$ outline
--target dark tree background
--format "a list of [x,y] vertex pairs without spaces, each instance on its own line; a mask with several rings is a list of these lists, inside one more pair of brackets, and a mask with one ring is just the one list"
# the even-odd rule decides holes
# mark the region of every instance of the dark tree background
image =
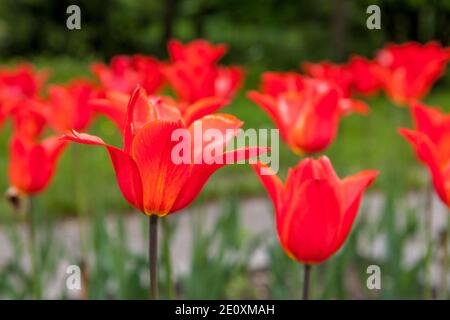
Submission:
[[[326,58],[338,61],[346,58],[349,53],[370,55],[387,41],[400,42],[408,40],[426,41],[434,39],[448,45],[450,37],[450,0],[269,0],[261,1],[225,0],[116,0],[101,1],[83,0],[78,1],[60,0],[47,1],[39,0],[1,0],[0,5],[0,54],[3,58],[16,57],[67,55],[75,58],[89,55],[106,58],[115,54],[141,52],[166,57],[165,42],[172,37],[189,40],[200,36],[217,42],[228,42],[233,49],[226,58],[238,63],[278,68],[290,68],[302,59],[317,60]],[[377,4],[381,7],[382,30],[367,30],[366,25],[366,7],[371,4]],[[80,5],[82,16],[81,30],[69,31],[66,27],[66,8],[72,4]]]

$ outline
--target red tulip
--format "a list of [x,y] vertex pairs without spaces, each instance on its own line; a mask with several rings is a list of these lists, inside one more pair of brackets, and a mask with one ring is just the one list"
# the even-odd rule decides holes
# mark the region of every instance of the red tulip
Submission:
[[130,56],[121,55],[111,58],[111,67],[100,63],[96,63],[92,65],[91,70],[99,80],[103,88],[108,91],[118,91],[124,93],[131,94],[135,87],[139,84],[146,90],[148,94],[153,94],[163,85],[163,77],[160,71],[160,63],[155,59],[148,56],[138,55]]
[[450,58],[450,49],[441,47],[437,42],[430,42],[423,45],[418,43],[408,42],[408,43],[397,45],[393,44],[386,47],[379,52],[376,59],[382,68],[378,71],[387,95],[396,103],[400,105],[408,104],[421,99],[427,94],[433,84],[444,72],[447,63]]
[[[317,160],[308,158],[300,161],[295,168],[289,170],[287,179],[284,184],[275,174],[268,175],[270,168],[260,163],[253,166],[273,202],[275,211],[276,227],[281,246],[290,257],[305,264],[318,264],[331,257],[343,244],[348,236],[357,213],[364,192],[378,175],[377,171],[364,171],[341,180],[336,174],[328,158],[323,156]],[[261,170],[265,170],[265,176]]]
[[375,93],[381,89],[382,85],[381,81],[379,77],[379,72],[380,66],[375,62],[359,56],[354,56],[349,60],[348,68],[352,76],[352,87],[357,93],[365,95],[370,95]]
[[264,93],[274,97],[277,97],[287,92],[298,92],[304,89],[305,85],[305,77],[297,73],[293,72],[287,72],[283,73],[279,72],[264,72],[262,75],[262,90]]
[[58,85],[53,85],[48,88],[49,100],[46,104],[47,118],[50,126],[56,131],[63,132],[74,129],[75,130],[84,130],[89,124],[93,115],[93,109],[89,101],[93,96],[94,92],[94,88],[89,82],[78,80],[66,86]]
[[[119,186],[124,196],[129,203],[146,214],[163,216],[182,209],[191,203],[198,195],[211,174],[224,165],[224,161],[217,163],[207,164],[200,161],[204,151],[217,148],[217,141],[199,143],[193,134],[195,126],[202,126],[204,130],[210,128],[214,128],[223,132],[228,129],[237,134],[242,122],[232,116],[226,115],[212,115],[204,117],[196,121],[187,128],[184,123],[178,110],[166,104],[152,103],[140,88],[133,93],[128,106],[124,132],[124,148],[120,149],[106,144],[98,137],[74,132],[70,135],[65,136],[65,140],[71,140],[79,143],[99,145],[106,147],[112,160]],[[178,142],[172,140],[172,135],[176,129],[185,129],[192,146],[189,163],[175,164],[172,158],[172,153]],[[237,161],[259,153],[264,150],[256,148],[250,148],[245,150],[234,150],[229,152],[217,154],[215,159],[222,159],[232,156]],[[220,143],[223,149],[233,136],[227,135]]]
[[27,138],[16,134],[12,138],[10,142],[9,177],[10,184],[19,194],[26,195],[34,194],[43,190],[48,184],[54,173],[56,163],[66,143],[57,137],[51,137],[46,139],[41,142],[36,142]]
[[214,64],[226,53],[227,49],[226,45],[222,44],[215,45],[205,40],[201,39],[197,39],[190,42],[184,45],[177,40],[173,40],[169,41],[168,45],[168,49],[170,57],[173,62],[177,62],[181,61],[190,63],[191,64]]
[[37,96],[48,77],[48,72],[44,71],[35,71],[31,65],[23,64],[11,69],[0,69],[0,95],[3,102],[7,99],[15,99],[25,97],[29,98]]
[[232,98],[242,82],[243,72],[241,68],[237,67],[220,67],[215,64],[226,52],[226,46],[222,44],[214,45],[204,40],[199,39],[184,45],[176,40],[169,41],[168,48],[171,62],[163,66],[162,70],[164,75],[180,100],[185,104],[192,104],[203,98],[218,97],[228,99]]
[[302,66],[305,72],[312,77],[318,79],[329,81],[335,83],[343,92],[345,98],[349,98],[351,95],[351,88],[353,80],[352,74],[346,65],[339,65],[326,61],[319,63],[303,63]]
[[13,120],[14,128],[14,134],[21,137],[21,138],[26,139],[33,141],[38,140],[40,136],[43,132],[47,123],[47,120],[45,110],[45,103],[38,98],[24,98],[18,103],[9,110],[9,114]]
[[341,90],[333,83],[321,80],[305,78],[293,73],[263,73],[262,93],[254,91],[248,92],[248,97],[267,112],[280,130],[281,136],[294,152],[317,152],[325,149],[336,137],[339,122],[342,116],[354,111],[364,113],[368,111],[368,107],[364,103],[344,98]]
[[218,67],[206,64],[192,64],[182,61],[166,65],[162,69],[166,78],[180,100],[187,104],[192,104],[203,98],[218,97],[228,99],[232,98],[241,84],[243,76],[243,70],[237,67]]
[[[206,115],[213,113],[228,103],[227,99],[216,97],[203,98],[192,104],[186,104],[165,96],[152,96],[147,99],[154,105],[158,105],[163,104],[171,108],[179,109],[178,110],[187,126],[196,120]],[[116,124],[119,129],[123,131],[127,113],[127,107],[130,96],[126,94],[122,94],[117,92],[112,91],[106,93],[106,98],[102,99],[97,99],[91,100],[91,104],[95,110],[105,115]]]
[[450,173],[449,169],[450,159],[450,115],[443,113],[437,109],[428,107],[422,104],[416,103],[412,106],[411,111],[415,124],[415,130],[411,130],[402,128],[398,130],[412,145],[420,161],[427,166],[431,175],[435,189],[442,200],[450,208]]
[[35,71],[31,65],[23,64],[11,69],[4,68],[0,69],[0,122],[11,113],[12,109],[15,109],[21,105],[29,103],[26,100],[37,97],[48,76],[47,71]]

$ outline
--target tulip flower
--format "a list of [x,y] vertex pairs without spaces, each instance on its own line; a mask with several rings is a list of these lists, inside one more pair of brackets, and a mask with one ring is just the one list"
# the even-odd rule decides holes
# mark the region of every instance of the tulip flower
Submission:
[[286,92],[297,92],[303,90],[305,86],[305,77],[297,73],[293,72],[284,72],[286,73],[278,72],[264,72],[262,75],[262,91],[270,96],[277,97],[281,95]]
[[228,99],[232,98],[242,82],[243,74],[243,70],[238,67],[222,67],[215,64],[226,52],[226,45],[214,45],[204,40],[196,40],[184,45],[174,39],[168,43],[168,48],[172,61],[166,64],[161,68],[164,75],[180,100],[185,104],[192,104],[203,98],[212,97],[218,97]]
[[427,166],[432,178],[433,184],[438,195],[445,204],[450,208],[450,184],[449,186],[450,176],[448,168],[450,160],[450,115],[444,113],[435,108],[431,108],[419,103],[414,103],[411,108],[411,112],[415,123],[415,130],[412,130],[403,128],[399,129],[400,134],[407,139],[414,149],[419,160]]
[[53,85],[48,88],[49,100],[46,105],[47,118],[50,126],[55,130],[61,132],[65,132],[73,129],[76,130],[84,130],[89,124],[93,115],[93,108],[89,101],[94,96],[94,88],[89,82],[78,80],[66,86],[58,85]]
[[369,170],[341,179],[337,176],[328,158],[323,156],[317,160],[307,158],[299,162],[295,168],[289,170],[287,179],[284,184],[266,165],[259,163],[252,165],[272,200],[275,211],[276,229],[281,246],[288,256],[297,261],[305,264],[304,293],[304,299],[308,299],[308,290],[310,266],[324,262],[340,249],[348,236],[358,211],[361,200],[364,192],[377,176],[379,172]]
[[396,104],[401,105],[409,104],[421,99],[427,94],[436,80],[444,73],[447,63],[450,58],[450,49],[441,47],[441,45],[435,42],[430,42],[426,44],[421,44],[413,42],[410,42],[398,45],[392,44],[387,46],[378,53],[376,60],[381,67],[379,71],[379,77],[383,82],[383,86],[386,93]]
[[192,104],[203,98],[212,97],[219,97],[229,99],[233,97],[242,82],[243,72],[241,68],[237,67],[217,67],[205,64],[194,65],[186,62],[176,62],[176,63],[165,65],[162,70],[170,85],[180,100],[187,104]]
[[337,133],[339,121],[343,116],[352,112],[366,113],[369,109],[364,103],[345,98],[340,89],[333,83],[327,81],[307,78],[291,73],[264,73],[262,81],[262,92],[250,91],[248,97],[266,111],[280,130],[281,136],[293,151],[299,153],[305,152],[310,153],[322,151],[335,139]]
[[47,123],[47,119],[45,111],[45,104],[41,100],[37,98],[33,99],[27,98],[20,101],[22,102],[13,107],[9,111],[9,116],[12,118],[14,127],[14,134],[22,138],[34,141],[38,139],[41,135],[45,129]]
[[[178,102],[172,98],[167,96],[150,96],[148,98],[151,104],[156,105],[167,105],[170,109],[177,108],[186,125],[189,125],[196,120],[206,115],[213,113],[229,103],[228,99],[217,97],[213,97],[203,98],[192,104],[186,104],[182,102]],[[126,94],[110,91],[105,94],[105,98],[91,100],[92,107],[98,112],[108,117],[120,130],[124,130],[127,111],[127,107],[130,96]]]
[[11,114],[11,111],[20,105],[30,103],[26,100],[37,97],[48,76],[47,71],[35,71],[31,65],[23,64],[11,69],[1,68],[0,71],[0,123],[6,117]]
[[[259,162],[253,166],[273,202],[275,211],[276,227],[281,246],[290,257],[305,264],[319,264],[331,257],[343,244],[348,236],[357,213],[364,191],[374,180],[378,174],[378,171],[369,170],[341,179],[337,176],[330,161],[325,155],[316,160],[307,158],[300,161],[295,168],[289,170],[285,184],[274,173],[270,174],[270,168]],[[264,168],[265,174],[260,174]]]
[[5,102],[6,98],[10,99],[28,97],[28,98],[37,96],[48,77],[48,72],[44,71],[36,72],[31,65],[23,64],[11,69],[0,69],[0,95],[2,99],[2,102]]
[[10,154],[8,175],[10,184],[13,189],[17,191],[19,195],[32,195],[40,192],[47,187],[54,173],[57,161],[66,144],[57,137],[50,137],[45,139],[41,142],[37,142],[20,136],[15,134],[10,141]]
[[343,92],[345,98],[349,98],[351,95],[351,88],[353,81],[352,74],[346,65],[342,65],[334,64],[327,61],[319,63],[309,63],[307,62],[302,64],[303,70],[310,76],[314,78],[329,81],[335,83]]
[[112,58],[111,61],[111,67],[101,63],[96,63],[91,66],[91,70],[99,80],[103,88],[108,91],[117,91],[128,94],[131,94],[135,87],[139,84],[146,90],[148,94],[152,94],[158,91],[163,83],[163,78],[160,69],[160,63],[155,59],[149,56],[138,55],[130,56],[120,55]]
[[216,63],[227,51],[227,46],[223,44],[215,45],[203,39],[194,40],[184,45],[177,40],[174,39],[169,41],[168,45],[168,49],[171,61],[175,62],[179,62],[181,61],[190,63],[195,65],[198,64],[208,64],[208,65]]
[[350,60],[348,64],[348,68],[351,74],[352,78],[352,87],[355,92],[364,95],[371,95],[375,93],[382,88],[382,83],[379,77],[379,72],[380,66],[375,62],[367,59],[360,56],[353,56]]
[[[137,89],[133,94],[129,102],[124,130],[124,146],[122,150],[106,144],[98,137],[74,132],[70,135],[66,135],[65,139],[80,143],[97,145],[106,147],[113,163],[120,189],[129,203],[146,214],[164,216],[179,210],[189,205],[200,192],[208,177],[223,165],[211,164],[182,164],[175,165],[171,158],[172,148],[177,145],[177,141],[171,141],[172,131],[183,128],[192,135],[195,125],[201,125],[203,129],[214,128],[224,131],[227,129],[234,130],[236,135],[243,122],[232,116],[220,114],[207,116],[197,120],[188,127],[185,124],[178,109],[165,103],[153,103],[141,89]],[[199,157],[208,145],[206,143],[203,147],[192,150],[192,157]],[[228,136],[223,143],[224,148],[233,136]],[[228,151],[238,156],[240,150]],[[223,157],[227,154],[219,154],[218,159]],[[245,152],[245,156],[249,156],[249,152]]]
[[[106,144],[99,137],[74,132],[70,135],[66,135],[64,139],[80,143],[96,145],[105,147],[108,151],[113,164],[119,186],[125,199],[133,206],[150,217],[149,222],[149,237],[151,297],[157,297],[156,280],[156,266],[157,216],[165,216],[180,210],[189,205],[198,195],[211,174],[231,160],[238,161],[254,156],[266,150],[255,148],[240,149],[224,152],[225,145],[237,134],[242,122],[230,115],[208,115],[193,122],[190,126],[186,126],[182,119],[180,111],[176,108],[164,103],[153,103],[140,88],[137,88],[130,99],[127,110],[127,116],[123,132],[123,150]],[[174,162],[173,152],[179,143],[172,139],[175,132],[183,132],[189,142],[188,162]],[[195,131],[199,126],[202,130],[213,129],[224,134],[220,141],[198,141]],[[202,161],[204,153],[219,149],[223,151],[214,154],[213,162],[206,162]]]

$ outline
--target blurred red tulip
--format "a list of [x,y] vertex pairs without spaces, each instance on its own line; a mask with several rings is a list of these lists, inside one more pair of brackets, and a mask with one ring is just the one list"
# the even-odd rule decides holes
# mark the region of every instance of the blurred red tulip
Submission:
[[40,136],[43,132],[47,123],[47,121],[44,102],[38,98],[24,98],[12,107],[8,112],[13,121],[14,127],[14,135],[20,136],[21,138],[33,141],[38,140]]
[[74,129],[75,130],[84,130],[89,124],[93,115],[93,108],[89,101],[94,96],[95,90],[92,84],[83,80],[76,80],[67,85],[53,85],[48,88],[49,99],[46,105],[47,118],[50,126],[56,131],[63,132]]
[[163,83],[163,77],[160,71],[160,63],[155,59],[149,56],[139,55],[127,56],[123,55],[119,55],[112,58],[109,66],[102,63],[96,63],[92,64],[91,69],[99,80],[103,88],[107,91],[118,91],[124,93],[131,94],[135,87],[139,84],[146,90],[148,94],[152,94],[158,91]]
[[[253,166],[273,202],[275,212],[276,226],[280,244],[290,257],[305,264],[318,264],[329,258],[341,247],[348,236],[357,213],[364,192],[377,176],[379,172],[370,170],[361,172],[341,180],[336,174],[328,158],[322,157],[317,160],[307,158],[299,162],[295,168],[289,170],[287,179],[284,184],[275,174],[268,175],[270,168],[261,163]],[[262,174],[263,169],[266,175]]]
[[9,178],[10,185],[20,194],[25,195],[34,194],[43,190],[48,184],[53,175],[57,161],[66,143],[57,137],[52,137],[45,139],[41,142],[36,142],[28,138],[15,134],[10,141]]
[[[230,115],[209,115],[196,121],[188,127],[184,124],[179,110],[165,103],[153,103],[139,87],[133,94],[129,102],[123,135],[124,139],[124,146],[123,150],[106,144],[98,137],[75,132],[71,135],[66,135],[65,139],[81,143],[98,145],[106,147],[113,163],[120,189],[128,202],[146,214],[163,216],[182,209],[188,205],[197,197],[210,175],[225,164],[225,162],[208,164],[198,161],[204,150],[216,147],[217,141],[206,143],[201,141],[200,148],[194,140],[198,138],[192,134],[195,126],[200,125],[203,129],[214,128],[223,132],[230,128],[234,133],[233,137],[228,135],[221,143],[222,149],[237,134],[242,122]],[[171,139],[172,133],[178,129],[187,129],[192,148],[190,163],[175,164],[172,159],[172,149],[179,143]],[[231,155],[236,162],[265,150],[258,148],[249,148],[245,150],[234,150],[216,155],[216,159],[228,159]]]
[[169,41],[168,45],[168,49],[170,57],[172,62],[177,62],[181,61],[196,65],[197,64],[214,64],[226,53],[227,49],[226,45],[222,44],[215,45],[203,39],[194,40],[186,44],[183,44],[177,40],[174,39]]
[[187,104],[192,104],[203,98],[212,97],[219,97],[229,99],[233,97],[242,82],[243,76],[243,70],[238,67],[218,67],[206,64],[191,64],[187,62],[177,62],[165,65],[162,70],[170,85],[180,100]]
[[430,42],[426,44],[421,44],[413,42],[410,42],[399,45],[393,44],[387,46],[378,53],[376,60],[382,68],[379,69],[379,77],[383,82],[383,86],[386,93],[396,104],[403,105],[411,103],[421,99],[427,94],[435,81],[444,73],[446,65],[450,57],[450,49],[441,47],[441,45],[435,42]]
[[28,98],[37,96],[48,77],[48,72],[44,71],[35,71],[31,65],[27,64],[23,64],[11,69],[4,68],[0,69],[0,97],[2,98],[2,102],[10,99],[26,97]]
[[[203,98],[192,104],[187,104],[176,101],[170,97],[164,96],[150,96],[148,98],[151,104],[163,104],[169,107],[178,109],[186,125],[190,125],[194,121],[202,117],[215,112],[216,111],[230,102],[227,99],[218,97]],[[106,98],[98,99],[94,99],[90,102],[93,108],[100,113],[103,114],[113,121],[120,130],[124,129],[127,112],[127,107],[130,96],[118,92],[113,91],[109,92],[106,92]]]
[[0,68],[0,123],[4,118],[10,114],[13,109],[17,109],[21,105],[30,103],[25,100],[37,97],[48,76],[48,72],[44,71],[35,71],[31,65],[27,64],[23,64],[13,68]]
[[416,103],[411,106],[411,111],[415,124],[415,130],[401,128],[399,131],[413,147],[419,160],[427,166],[431,175],[435,189],[442,200],[450,208],[450,172],[449,168],[450,160],[450,115],[443,113],[437,109],[428,107],[422,104]]
[[381,81],[379,77],[379,70],[380,66],[376,62],[372,61],[360,56],[353,56],[350,60],[348,64],[348,68],[351,74],[352,78],[352,87],[355,92],[364,95],[370,95],[375,93],[381,89],[382,85]]
[[262,75],[262,92],[271,96],[277,97],[287,92],[298,92],[304,89],[305,85],[305,77],[297,73],[293,72],[264,72]]
[[192,104],[203,98],[218,97],[228,99],[232,98],[241,84],[243,77],[243,70],[237,66],[225,67],[217,66],[216,63],[225,53],[227,49],[224,44],[214,45],[205,40],[199,39],[184,45],[176,40],[170,41],[168,45],[171,61],[163,66],[162,71],[164,75],[180,100],[185,104]]
[[342,65],[336,64],[326,61],[319,63],[303,63],[302,66],[304,71],[309,75],[314,78],[324,80],[335,83],[343,92],[344,98],[349,98],[351,95],[351,88],[353,79],[351,73],[349,69],[346,65]]
[[333,83],[321,80],[306,78],[294,73],[281,73],[265,72],[262,77],[262,93],[250,90],[248,97],[266,111],[280,130],[281,136],[294,152],[305,152],[309,153],[323,151],[335,139],[341,117],[352,112],[367,113],[369,108],[363,103],[355,100],[344,98],[341,90]]

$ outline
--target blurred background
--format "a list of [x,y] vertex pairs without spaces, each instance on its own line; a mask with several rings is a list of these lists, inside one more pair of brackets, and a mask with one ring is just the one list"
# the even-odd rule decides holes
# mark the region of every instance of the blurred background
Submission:
[[[261,73],[270,70],[299,70],[300,62],[328,60],[343,63],[354,53],[370,58],[387,43],[437,40],[448,47],[450,38],[450,2],[445,0],[360,0],[278,0],[256,1],[221,0],[147,0],[74,1],[2,0],[0,4],[0,57],[2,66],[26,61],[51,72],[50,83],[62,83],[78,77],[92,78],[89,67],[93,61],[108,61],[113,55],[140,53],[167,60],[166,42],[173,37],[185,42],[198,38],[229,45],[229,51],[220,63],[242,65],[246,71],[245,83],[231,104],[222,111],[233,114],[244,120],[246,128],[273,128],[270,118],[244,96],[247,90],[258,88]],[[429,178],[426,171],[418,164],[409,145],[397,134],[397,127],[411,127],[408,110],[395,107],[383,95],[366,99],[372,110],[369,116],[354,115],[342,120],[337,139],[326,152],[341,177],[366,169],[378,169],[382,173],[362,207],[355,227],[347,243],[335,257],[314,272],[315,298],[416,298],[429,297],[424,284],[424,214]],[[265,298],[298,299],[300,295],[302,269],[299,264],[287,258],[278,245],[272,219],[272,208],[258,180],[248,166],[229,166],[216,173],[192,208],[169,218],[163,225],[160,275],[163,297],[206,298]],[[95,148],[71,146],[63,156],[52,184],[38,200],[41,234],[40,255],[44,298],[146,298],[146,286],[145,219],[132,210],[121,196],[107,153]],[[5,200],[0,205],[0,298],[28,298],[30,282],[22,222],[26,217],[14,215]],[[450,110],[450,78],[447,72],[436,84],[424,102]],[[82,264],[88,289],[71,293],[64,287],[65,267],[70,264]],[[446,211],[434,196],[430,201],[435,215],[434,228],[437,249],[433,256],[438,270]],[[120,145],[120,135],[108,120],[99,117],[89,132],[106,138],[113,144]],[[382,269],[383,289],[373,291],[366,288],[366,267],[375,263]],[[66,8],[75,3],[81,8],[81,30],[68,30]],[[283,178],[288,167],[296,164],[300,158],[282,144],[280,151],[280,174]],[[377,4],[381,9],[381,30],[367,30],[367,6]],[[7,173],[7,149],[9,124],[2,128],[0,142],[0,171]],[[5,173],[0,181],[0,192],[5,191],[8,186]],[[77,172],[73,171],[72,151],[77,153]],[[437,270],[431,277],[437,286],[440,278]]]

